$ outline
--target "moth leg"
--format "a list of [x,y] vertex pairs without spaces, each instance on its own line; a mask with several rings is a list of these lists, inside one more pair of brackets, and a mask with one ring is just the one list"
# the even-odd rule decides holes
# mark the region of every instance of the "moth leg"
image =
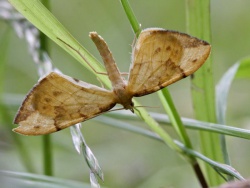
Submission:
[[119,73],[123,76],[128,76],[129,74],[130,73],[124,72]]
[[80,56],[88,65],[96,74],[107,75],[109,75],[105,72],[100,72],[96,71],[89,61],[83,56],[85,55],[82,55],[80,51],[74,48],[70,45],[61,39],[57,37],[57,39],[64,43],[66,45],[73,50],[79,55],[80,55]]
[[135,34],[132,42],[131,47],[134,48],[137,40],[137,38]]

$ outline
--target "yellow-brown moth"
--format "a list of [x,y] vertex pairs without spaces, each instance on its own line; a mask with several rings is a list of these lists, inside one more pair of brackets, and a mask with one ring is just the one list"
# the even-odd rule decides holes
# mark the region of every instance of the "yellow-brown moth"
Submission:
[[112,91],[69,77],[65,75],[52,72],[39,80],[39,81],[31,90],[27,95],[20,108],[15,118],[14,123],[20,125],[14,131],[21,134],[28,135],[41,135],[55,132],[61,130],[77,123],[85,121],[111,109],[118,103],[126,109],[133,111],[134,106],[132,100],[133,97],[138,97],[155,92],[195,72],[205,61],[209,57],[211,46],[206,42],[183,33],[156,28],[150,28],[142,31],[135,44],[132,49],[132,62],[129,73],[128,81],[124,80],[105,41],[95,32],[90,32],[90,37],[94,42],[101,55],[104,62],[107,74],[112,84]]

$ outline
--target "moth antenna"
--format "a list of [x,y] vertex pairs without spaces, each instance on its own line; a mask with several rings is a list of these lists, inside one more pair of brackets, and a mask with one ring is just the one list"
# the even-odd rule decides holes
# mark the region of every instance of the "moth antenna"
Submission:
[[119,73],[123,76],[128,76],[129,74],[130,73],[124,72]]
[[85,55],[81,54],[81,52],[70,45],[61,39],[57,37],[58,41],[59,40],[66,45],[71,49],[77,53],[88,65],[96,74],[107,75],[107,73],[103,72],[99,72],[95,70],[95,69],[91,64],[84,56]]
[[[134,106],[134,109],[143,107],[148,108],[159,108],[159,107],[145,106]],[[113,109],[106,112],[120,111],[118,110],[125,110],[125,108],[123,107],[121,108]],[[133,110],[132,111],[131,109],[132,113],[134,113]],[[106,113],[104,112],[100,114]]]
[[126,110],[125,109],[123,106],[122,108],[112,109],[107,112],[109,112],[122,110]]
[[140,107],[149,108],[161,108],[158,106],[146,106],[140,105],[142,106],[134,106],[134,108],[142,108]]

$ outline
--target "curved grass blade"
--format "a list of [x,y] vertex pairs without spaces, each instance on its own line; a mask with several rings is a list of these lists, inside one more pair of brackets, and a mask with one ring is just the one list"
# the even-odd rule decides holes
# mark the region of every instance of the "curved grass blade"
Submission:
[[[227,135],[250,140],[250,130],[235,127],[227,125],[213,123],[200,121],[198,120],[187,118],[181,118],[182,121],[185,127],[191,129],[196,130],[213,132]],[[138,120],[138,118],[132,114],[128,113],[125,110],[124,112],[120,111],[116,111],[109,113],[105,114],[106,116],[132,120]],[[169,118],[167,115],[158,113],[150,113],[150,114],[157,122],[162,123],[168,125],[171,123]]]
[[[221,124],[226,124],[226,116],[227,100],[230,89],[231,86],[234,79],[245,78],[250,78],[250,58],[248,57],[237,62],[231,67],[228,70],[222,77],[216,87],[216,111],[217,121]],[[225,163],[230,165],[230,161],[229,156],[227,150],[225,136],[221,134],[221,143],[224,159]]]
[[[167,89],[168,88],[165,88],[158,92],[161,100],[162,100],[163,105],[166,110],[167,113],[170,114],[172,124],[176,131],[178,135],[185,144],[185,145],[191,149],[192,149],[192,145],[190,140],[182,123],[179,115],[176,110],[171,97]],[[143,108],[138,115],[147,122],[148,125],[158,134],[163,138],[165,138],[167,142],[165,143],[171,144],[173,149],[177,149],[172,142],[172,141],[171,137],[160,128],[154,119],[150,118],[151,119],[147,118],[150,117]],[[124,10],[126,13],[134,32],[137,37],[139,36],[140,29],[140,25],[137,20],[134,14],[132,9],[129,4],[130,3],[126,0],[121,0],[122,5]],[[191,164],[200,182],[203,187],[206,187],[207,185],[206,181],[200,169],[200,167],[195,158],[189,156],[185,156]]]
[[[185,145],[180,142],[175,140],[175,144],[182,150],[182,154],[183,152],[195,158],[198,158],[205,162],[209,165],[213,167],[215,170],[220,172],[221,173],[229,175],[234,177],[240,180],[244,180],[244,179],[240,174],[240,173],[230,166],[223,164],[217,162],[212,160],[198,152],[192,149],[187,148]],[[158,135],[151,131],[138,127],[136,127],[128,123],[117,120],[116,120],[112,118],[101,116],[95,118],[95,120],[100,122],[103,124],[105,124],[124,129],[125,130],[155,139],[159,141],[163,142],[163,141]]]
[[[78,61],[84,65],[88,69],[92,72],[95,73],[79,55],[73,50],[69,48],[58,39],[59,38],[74,48],[79,50],[80,52],[88,62],[91,62],[92,67],[99,72],[105,72],[104,68],[101,63],[100,63],[84,48],[54,16],[39,0],[34,0],[30,1],[24,0],[8,0],[21,14],[41,31],[71,55]],[[109,87],[111,86],[107,76],[96,74],[96,76],[100,78],[104,84]]]
[[50,187],[57,188],[66,188],[70,187],[79,188],[90,188],[89,184],[82,183],[75,181],[57,178],[49,176],[33,174],[31,173],[16,172],[10,171],[0,171],[1,185],[1,186],[6,187],[17,187],[22,188],[20,187],[31,188],[35,187],[38,188]]
[[230,88],[234,79],[245,78],[250,78],[250,57],[247,57],[237,62],[231,67],[228,70],[222,77],[216,87],[216,104],[217,114],[217,118],[220,123],[225,124],[225,116],[226,112],[227,100]]

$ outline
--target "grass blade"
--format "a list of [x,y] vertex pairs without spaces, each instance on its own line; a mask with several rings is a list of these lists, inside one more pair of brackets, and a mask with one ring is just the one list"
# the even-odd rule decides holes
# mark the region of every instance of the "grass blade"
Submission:
[[[229,68],[227,72],[224,74],[219,82],[216,87],[216,101],[217,119],[220,124],[226,124],[226,116],[227,100],[230,89],[231,86],[234,79],[246,78],[250,78],[250,58],[248,57],[239,61]],[[226,143],[225,136],[221,134],[221,143],[224,156],[224,160],[226,164],[230,164],[230,160],[226,148]],[[231,180],[230,178],[229,176],[229,180]]]
[[[220,134],[224,134],[230,136],[238,137],[239,138],[250,139],[250,130],[244,129],[239,128],[227,125],[213,123],[200,121],[198,120],[187,118],[181,117],[183,123],[186,128],[201,131],[205,131],[212,132]],[[135,116],[129,113],[125,112],[111,112],[111,113],[104,114],[109,117],[113,117],[118,118],[132,120],[137,120],[139,119]],[[150,114],[157,122],[162,123],[165,125],[170,125],[171,122],[169,117],[167,115],[158,113],[150,113]]]
[[[171,121],[175,129],[175,130],[181,139],[184,143],[186,147],[192,149],[192,145],[190,140],[184,127],[180,117],[175,107],[169,92],[168,92],[167,88],[165,88],[158,92],[158,93],[164,107],[167,113],[170,115]],[[187,155],[188,160],[192,166],[195,173],[202,187],[207,187],[207,184],[199,165],[197,161],[193,156]],[[139,36],[139,33],[136,26],[135,28],[134,25],[135,25],[139,27],[139,23],[138,23],[136,18],[127,0],[123,0],[122,3],[124,9],[127,14],[128,18],[137,37]]]
[[126,12],[127,17],[129,20],[134,32],[135,32],[136,36],[137,37],[138,37],[141,31],[140,25],[137,20],[134,13],[127,0],[121,0],[121,3],[124,8],[125,14]]
[[[28,20],[47,36],[61,47],[81,63],[89,70],[94,73],[94,72],[82,58],[73,50],[69,48],[58,39],[59,38],[76,49],[79,49],[80,52],[85,58],[88,62],[91,62],[92,67],[99,72],[105,72],[104,67],[79,43],[53,15],[52,13],[48,11],[44,5],[38,0],[33,0],[29,1],[25,0],[9,0],[10,3]],[[110,87],[111,85],[107,77],[107,76],[96,74],[96,76],[100,78],[104,84]]]
[[2,186],[6,184],[6,187],[10,185],[13,187],[17,187],[34,188],[34,187],[39,188],[49,187],[58,188],[66,188],[70,187],[79,188],[90,188],[90,185],[70,180],[63,179],[42,175],[40,175],[28,173],[24,173],[9,171],[0,171],[1,182]]
[[[192,78],[192,93],[193,103],[195,114],[196,119],[208,122],[216,122],[215,101],[215,95],[212,68],[211,56],[202,67],[196,72]],[[210,0],[206,0],[202,1],[198,0],[186,0],[187,20],[187,29],[190,34],[197,37],[205,40],[209,42],[211,38],[210,13]],[[219,137],[217,134],[200,131],[200,140],[202,153],[213,160],[223,162],[223,156],[221,150]],[[209,166],[205,166],[205,168],[209,183],[212,186],[221,184],[223,181],[218,174],[213,171]]]
[[[190,156],[192,156],[194,158],[198,158],[213,168],[221,173],[229,175],[236,178],[240,180],[244,180],[244,179],[235,169],[230,166],[223,164],[219,163],[208,158],[200,153],[189,148],[188,148],[178,141],[175,141],[176,144],[182,151],[183,152]],[[95,120],[108,125],[119,128],[121,128],[128,131],[139,134],[143,136],[146,136],[150,138],[155,139],[162,142],[164,141],[158,135],[151,131],[138,127],[131,125],[131,124],[108,117],[101,116],[96,118],[97,119]]]

